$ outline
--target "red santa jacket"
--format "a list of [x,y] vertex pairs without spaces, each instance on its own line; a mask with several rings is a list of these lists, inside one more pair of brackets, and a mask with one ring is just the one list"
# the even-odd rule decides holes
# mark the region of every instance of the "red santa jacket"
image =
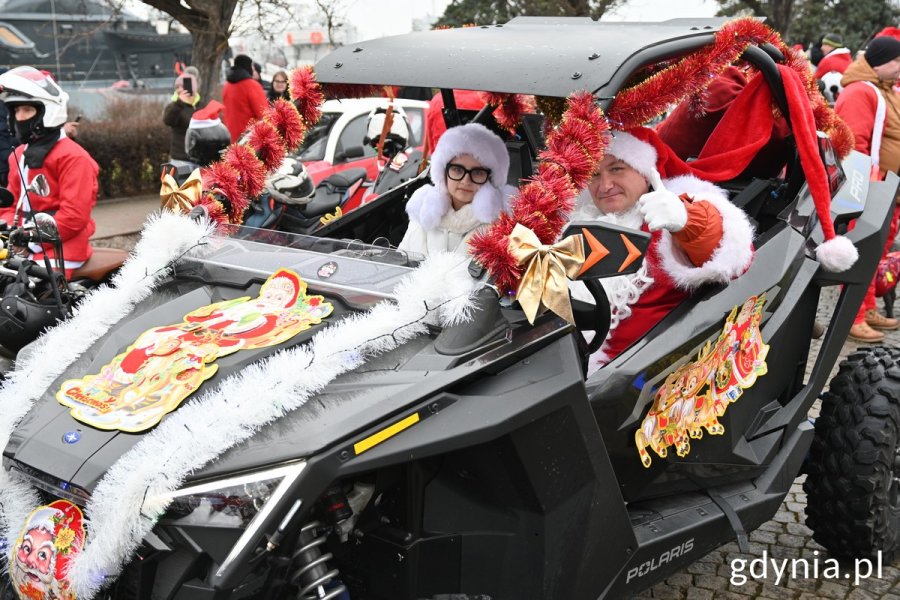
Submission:
[[252,120],[261,119],[268,105],[266,94],[261,85],[251,78],[235,80],[229,74],[229,80],[223,85],[223,103],[225,107],[223,120],[231,135],[231,141],[236,142]]
[[[753,228],[745,213],[730,202],[725,191],[709,183],[690,176],[683,176],[665,180],[666,190],[693,198],[694,204],[688,207],[689,221],[682,231],[675,234],[663,230],[654,232],[645,258],[646,274],[653,281],[638,291],[639,295],[626,305],[631,314],[619,321],[609,333],[601,351],[591,360],[595,366],[605,364],[643,336],[671,311],[687,298],[693,290],[707,283],[724,283],[742,274],[750,265],[753,255]],[[611,297],[611,309],[619,311],[626,307],[617,305]]]
[[[63,246],[65,261],[82,262],[90,258],[92,251],[89,241],[96,228],[91,212],[97,200],[99,166],[83,148],[71,139],[63,136],[51,149],[40,168],[27,169],[27,183],[31,182],[38,174],[43,174],[48,181],[50,193],[45,197],[29,194],[32,211],[50,213],[56,221]],[[9,190],[18,201],[21,192],[20,162],[26,146],[21,144],[9,157]],[[15,210],[14,206],[0,210],[0,217],[12,225]],[[48,245],[48,255],[53,256],[52,249]]]
[[831,52],[820,61],[815,72],[815,78],[820,79],[829,72],[835,72],[844,73],[853,60],[848,48],[840,48]]

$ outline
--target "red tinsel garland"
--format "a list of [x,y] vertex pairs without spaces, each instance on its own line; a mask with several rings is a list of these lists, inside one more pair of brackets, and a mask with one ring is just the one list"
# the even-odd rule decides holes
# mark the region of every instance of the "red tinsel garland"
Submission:
[[524,114],[534,110],[534,101],[533,97],[517,94],[489,92],[481,92],[480,97],[485,104],[494,106],[493,116],[499,125],[511,133],[515,133],[516,129],[521,122]]
[[473,255],[492,274],[495,284],[505,293],[516,290],[521,270],[508,248],[508,236],[518,222],[534,231],[543,244],[554,242],[567,221],[578,191],[585,186],[603,157],[607,144],[608,123],[589,92],[582,92],[569,97],[568,106],[560,124],[547,139],[547,148],[541,155],[537,175],[523,186],[513,200],[510,213],[502,215],[487,231],[477,234],[470,243]]
[[329,97],[346,98],[388,97],[392,97],[385,85],[365,84],[343,84],[329,83],[324,85],[324,89]]
[[226,150],[223,160],[238,172],[240,184],[247,198],[251,198],[260,194],[264,188],[266,173],[265,167],[251,147],[241,144],[233,144]]
[[295,104],[304,124],[308,127],[317,122],[320,116],[319,108],[324,100],[324,94],[316,79],[311,67],[297,68],[291,73],[290,91],[291,99]]
[[279,99],[271,106],[266,111],[264,118],[273,124],[273,125],[283,138],[287,151],[293,151],[299,146],[305,135],[306,127],[299,112],[293,103],[283,99]]
[[286,154],[286,146],[285,141],[272,123],[264,118],[254,123],[249,129],[248,142],[264,165],[267,172],[272,172],[280,166]]

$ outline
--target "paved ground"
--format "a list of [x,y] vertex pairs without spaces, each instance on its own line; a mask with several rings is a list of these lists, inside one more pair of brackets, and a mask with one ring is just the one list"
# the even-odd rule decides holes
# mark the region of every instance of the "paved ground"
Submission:
[[[785,577],[776,585],[776,577],[770,562],[766,578],[751,579],[739,586],[732,583],[733,576],[732,561],[760,559],[765,551],[767,557],[776,559],[819,558],[820,574],[824,574],[826,555],[825,549],[812,540],[811,531],[805,524],[806,497],[801,487],[805,476],[801,476],[794,483],[784,503],[772,520],[750,534],[750,554],[741,554],[736,544],[732,543],[708,554],[693,564],[637,597],[677,600],[746,600],[750,598],[809,600],[825,599],[848,600],[900,600],[900,560],[882,565],[881,578],[875,572],[855,585],[853,564],[844,565],[837,578],[805,578],[800,571],[797,578]],[[819,307],[821,324],[827,323],[826,315],[837,298],[837,289],[828,289],[823,294]],[[900,345],[900,331],[888,333],[885,344]],[[852,342],[846,342],[841,354],[843,358],[859,346]],[[813,417],[818,414],[819,405],[818,400],[810,412]],[[813,351],[818,351],[819,343],[815,341]],[[860,574],[866,570],[861,564]]]
[[[850,600],[900,600],[900,560],[882,566],[881,577],[877,573],[854,584],[853,565],[845,566],[836,579],[783,577],[780,582],[770,565],[766,578],[750,579],[741,586],[731,582],[739,574],[732,571],[732,561],[743,559],[748,561],[761,558],[764,551],[769,558],[782,559],[819,557],[823,574],[827,553],[811,537],[811,531],[804,525],[806,496],[802,491],[802,475],[794,483],[783,505],[772,520],[750,534],[750,554],[741,554],[736,544],[729,544],[704,556],[684,570],[643,593],[638,597],[677,600],[745,600],[751,598],[808,600],[823,599]],[[98,227],[92,243],[99,245],[131,249],[138,238],[137,233],[147,215],[159,206],[158,196],[147,196],[122,202],[106,202],[99,204],[94,214]],[[827,315],[836,298],[837,289],[825,290],[820,305],[821,323],[827,323]],[[900,331],[889,333],[886,343],[900,346]],[[850,342],[844,344],[842,358],[857,348],[857,344]],[[818,402],[811,411],[811,417],[818,414]],[[819,343],[814,341],[813,352],[817,351]]]

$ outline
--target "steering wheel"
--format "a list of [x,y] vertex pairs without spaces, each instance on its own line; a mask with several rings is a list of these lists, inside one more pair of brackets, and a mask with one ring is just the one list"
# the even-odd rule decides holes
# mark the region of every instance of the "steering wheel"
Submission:
[[593,339],[587,343],[587,348],[589,355],[599,350],[605,339],[609,329],[611,317],[611,313],[608,298],[599,280],[593,279],[582,281],[595,302],[593,309],[590,311],[589,316],[590,326],[582,322],[580,327],[576,316],[576,325],[580,331],[593,329],[595,332]]

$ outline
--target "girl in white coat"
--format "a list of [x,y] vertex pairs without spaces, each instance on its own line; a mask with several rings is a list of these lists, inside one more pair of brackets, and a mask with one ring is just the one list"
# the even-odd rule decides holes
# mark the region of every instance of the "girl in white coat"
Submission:
[[412,195],[405,208],[411,222],[398,248],[428,256],[433,253],[444,251],[467,253],[469,239],[499,216],[506,207],[506,199],[516,190],[506,184],[509,165],[509,158],[505,144],[498,136],[480,124],[470,123],[447,130],[441,137],[431,157],[430,176],[434,184],[421,187]]

